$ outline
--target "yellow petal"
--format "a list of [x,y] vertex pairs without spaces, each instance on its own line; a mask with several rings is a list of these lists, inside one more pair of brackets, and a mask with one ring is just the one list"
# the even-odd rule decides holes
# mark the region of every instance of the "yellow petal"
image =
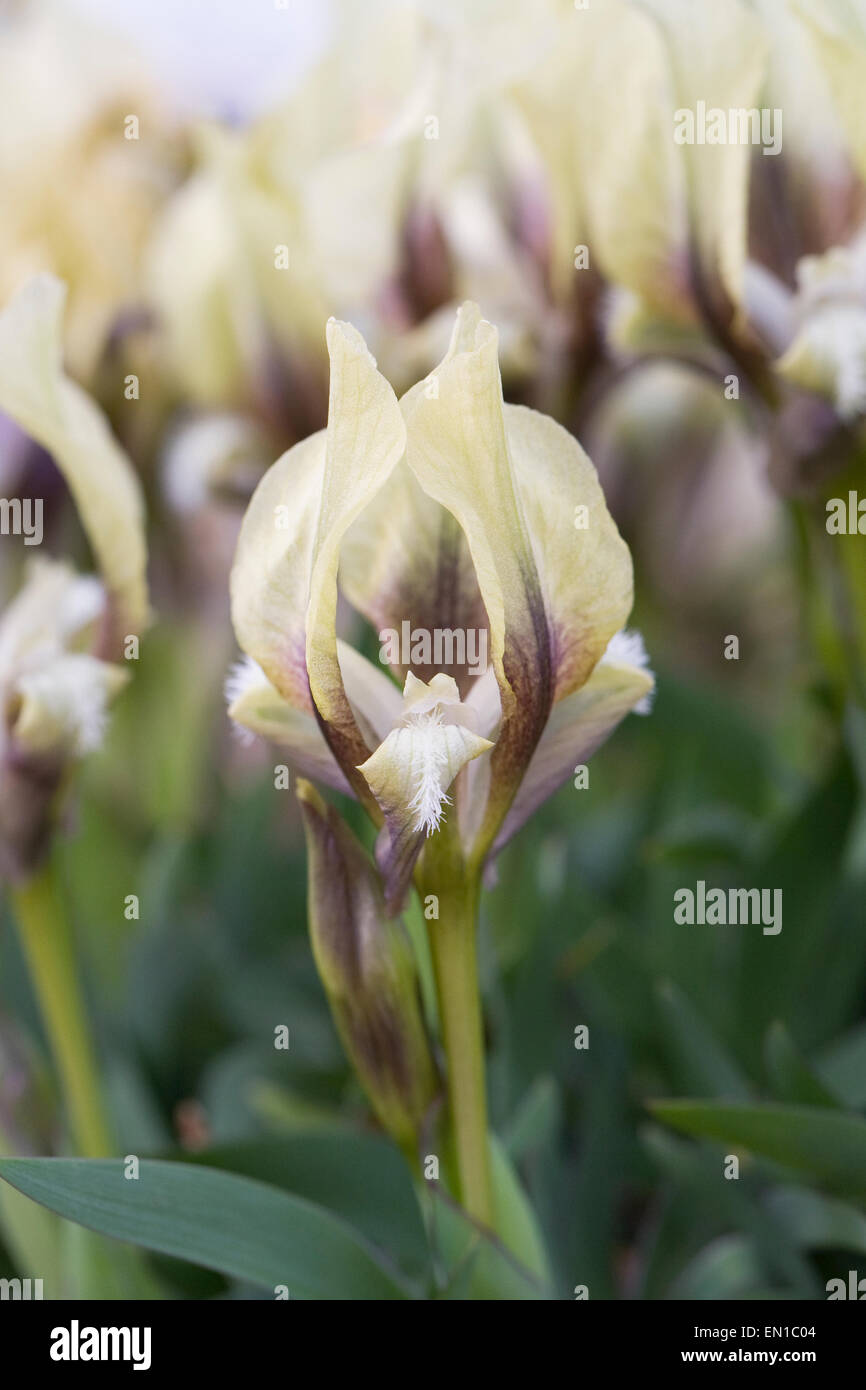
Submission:
[[797,0],[793,7],[811,35],[818,60],[823,68],[838,116],[850,143],[852,155],[862,178],[866,178],[866,15],[862,5],[853,0]]
[[61,319],[65,294],[63,284],[52,276],[39,275],[25,285],[0,314],[0,407],[51,454],[66,479],[107,586],[119,606],[123,621],[135,632],[148,622],[144,512],[140,485],[130,461],[114,439],[103,414],[80,387],[63,373],[61,356]]
[[[453,515],[423,491],[410,468],[402,461],[395,469],[385,489],[368,505],[347,533],[341,556],[340,585],[348,600],[370,621],[384,645],[388,633],[397,633],[402,657],[403,631],[433,634],[436,630],[474,634],[472,649],[476,654],[487,641],[487,620],[466,539]],[[392,668],[402,681],[410,668],[425,682],[438,671],[453,675],[465,695],[474,679],[465,660],[462,665],[435,660],[431,649],[430,661],[398,660]],[[459,655],[456,644],[450,650]]]
[[405,425],[392,389],[379,372],[360,335],[353,327],[331,320],[327,332],[331,364],[330,399],[321,500],[312,559],[309,604],[306,617],[306,659],[310,691],[330,745],[342,768],[365,797],[367,784],[353,772],[369,753],[345,691],[339,663],[336,634],[337,576],[341,545],[348,529],[388,480],[405,449]]
[[253,495],[242,524],[231,577],[232,620],[240,647],[258,663],[271,683],[294,708],[313,713],[306,667],[306,618],[314,544],[325,472],[326,435],[323,430],[291,448],[268,470]]
[[402,704],[400,689],[385,673],[348,644],[338,640],[337,646],[340,669],[346,694],[357,721],[369,746],[373,747],[384,739],[400,715]]
[[[241,729],[274,742],[287,752],[292,763],[301,773],[347,794],[351,794],[351,788],[333,756],[321,730],[312,713],[291,703],[283,697],[252,658],[247,657],[232,670],[225,685],[229,716]],[[388,677],[347,644],[338,641],[339,660],[348,698],[359,723],[372,746],[385,737],[400,713],[402,703],[399,690]]]
[[253,279],[233,217],[232,205],[218,172],[207,166],[193,174],[170,199],[154,231],[145,268],[149,296],[157,310],[166,364],[173,378],[195,402],[211,406],[238,405],[246,400],[250,376],[264,355],[264,338]]
[[630,634],[623,634],[611,642],[609,651],[583,686],[556,705],[524,779],[496,840],[495,849],[498,853],[534,811],[588,759],[630,711],[645,713],[654,688],[654,678],[647,668],[645,654],[639,639]]
[[549,184],[553,218],[551,278],[559,297],[569,300],[581,286],[581,271],[574,266],[575,245],[586,242],[593,260],[613,281],[644,296],[654,309],[671,311],[682,298],[687,250],[684,185],[672,136],[672,96],[664,43],[653,20],[638,7],[615,0],[595,0],[584,10],[563,7],[557,40],[547,57],[515,92],[542,156]]
[[[70,288],[64,331],[64,359],[77,380],[90,381],[120,314],[140,297],[140,259],[155,211],[174,172],[175,153],[168,144],[167,104],[158,102],[145,67],[131,44],[81,7],[40,0],[31,4],[4,8],[0,40],[0,185],[3,189],[4,214],[0,226],[0,304],[34,272],[50,270],[62,276]],[[141,126],[141,140],[123,139],[126,113],[134,113]]]
[[[755,14],[740,0],[727,0],[727,4],[694,6],[690,0],[645,0],[646,8],[657,17],[668,48],[673,78],[674,109],[696,111],[698,102],[725,111],[756,108],[768,66],[769,45],[765,29]],[[750,144],[729,141],[718,144],[682,144],[692,233],[707,290],[718,279],[734,305],[741,304],[743,268],[746,254],[749,167],[754,151]],[[673,110],[668,138],[674,138]]]
[[491,660],[499,683],[503,716],[501,733],[492,757],[490,818],[502,817],[546,721],[553,694],[550,641],[541,590],[524,518],[517,498],[506,434],[495,328],[481,320],[477,305],[466,304],[460,310],[448,354],[433,375],[438,391],[431,393],[422,382],[402,399],[408,429],[407,462],[425,491],[455,516],[467,539],[489,623]]
[[330,751],[322,733],[312,714],[293,705],[278,692],[258,665],[251,658],[247,658],[230,673],[226,686],[229,717],[244,730],[273,742],[286,752],[293,767],[302,774],[344,793],[350,793],[350,788]]
[[330,321],[327,332],[332,365],[328,427],[287,452],[267,473],[252,498],[243,523],[231,578],[232,617],[240,647],[257,662],[282,696],[299,710],[317,710],[327,739],[348,780],[365,800],[370,800],[366,785],[355,770],[370,752],[344,688],[336,638],[337,573],[341,544],[348,528],[387,480],[404,449],[405,427],[393,391],[379,373],[359,334],[349,326]]
[[530,537],[544,600],[552,647],[555,703],[581,685],[596,665],[614,634],[624,625],[633,605],[632,557],[608,511],[595,468],[576,440],[554,420],[525,407],[507,405],[504,412],[508,445],[518,494]]

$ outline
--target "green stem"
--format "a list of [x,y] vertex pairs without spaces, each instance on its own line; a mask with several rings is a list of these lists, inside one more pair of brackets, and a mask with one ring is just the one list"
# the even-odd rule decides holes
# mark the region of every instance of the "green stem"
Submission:
[[484,1043],[476,945],[479,885],[477,876],[468,876],[445,826],[427,844],[423,874],[424,894],[436,894],[439,904],[439,918],[428,923],[443,1044],[448,1068],[449,1112],[457,1169],[460,1201],[471,1217],[487,1226],[493,1226],[485,1082]]
[[85,1158],[110,1155],[112,1146],[98,1082],[95,1058],[80,992],[73,940],[55,868],[49,863],[12,894],[19,931],[52,1051],[59,1072],[73,1137],[78,1150]]
[[841,497],[846,504],[849,490],[862,493],[866,470],[859,464],[847,474],[835,477],[820,500],[810,505],[793,501],[791,511],[799,543],[799,580],[812,640],[827,672],[842,694],[866,709],[866,566],[863,561],[863,538],[859,533],[834,535],[827,532],[825,503],[828,497]]

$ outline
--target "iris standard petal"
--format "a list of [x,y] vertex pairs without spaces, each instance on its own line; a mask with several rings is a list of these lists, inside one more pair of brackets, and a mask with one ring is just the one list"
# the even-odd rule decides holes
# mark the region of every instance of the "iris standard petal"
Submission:
[[571,434],[551,418],[524,407],[506,405],[504,411],[508,447],[518,494],[528,530],[545,607],[550,638],[555,704],[581,685],[598,663],[612,637],[626,622],[633,603],[633,573],[630,553],[609,513],[594,466]]
[[[740,0],[727,0],[727,4],[694,6],[690,0],[644,0],[644,8],[656,17],[665,40],[672,76],[675,111],[691,112],[697,124],[699,104],[705,112],[721,111],[726,123],[733,113],[755,109],[768,66],[769,46],[766,32],[757,15]],[[723,141],[700,139],[696,128],[691,139],[681,143],[695,262],[700,277],[699,294],[718,301],[723,298],[737,308],[742,302],[742,279],[747,247],[747,201],[752,145],[727,131]],[[674,114],[672,110],[669,139],[674,140]]]
[[146,576],[146,549],[143,500],[139,482],[129,459],[113,437],[103,414],[80,387],[63,373],[61,323],[66,291],[60,280],[42,273],[24,285],[0,314],[0,408],[50,453],[66,479],[105,582],[119,608],[122,622],[135,632],[145,625],[149,615]]
[[322,430],[288,450],[266,473],[252,497],[242,524],[231,577],[232,620],[240,647],[260,666],[271,683],[288,702],[297,709],[313,714],[306,663],[306,618],[314,544],[321,505],[325,472],[326,436]]
[[489,623],[490,657],[499,685],[502,704],[502,726],[492,759],[486,834],[491,838],[513,796],[547,719],[553,695],[550,636],[533,552],[518,497],[507,441],[495,328],[482,320],[477,306],[468,303],[459,311],[449,352],[433,374],[438,390],[429,394],[422,382],[403,398],[402,407],[407,423],[407,461],[424,491],[454,515],[467,539]]
[[[412,656],[412,634],[463,634],[462,653],[466,656],[465,634],[472,633],[472,653],[488,647],[487,620],[466,538],[452,514],[422,490],[410,468],[401,460],[385,488],[362,513],[347,534],[341,557],[340,586],[351,604],[371,622],[384,644],[396,633],[399,656],[392,667],[402,683],[409,669],[426,682],[438,671],[453,675],[465,696],[474,680],[469,660],[435,660],[432,644],[429,661]],[[448,652],[461,656],[456,642],[451,641]]]
[[378,370],[360,334],[351,326],[330,320],[327,334],[331,365],[329,410],[321,500],[313,551],[309,602],[306,618],[306,662],[312,698],[328,742],[346,776],[362,797],[368,797],[366,784],[355,769],[370,754],[344,688],[338,656],[336,632],[337,578],[341,546],[347,530],[389,479],[405,448],[405,426],[393,390]]

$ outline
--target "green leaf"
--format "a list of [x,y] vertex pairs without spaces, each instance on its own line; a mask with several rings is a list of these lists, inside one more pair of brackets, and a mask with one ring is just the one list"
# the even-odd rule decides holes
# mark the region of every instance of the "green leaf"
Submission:
[[768,1200],[770,1208],[801,1247],[808,1249],[830,1249],[849,1250],[866,1255],[866,1216],[847,1203],[801,1188],[783,1188],[771,1193]]
[[826,1049],[817,1064],[817,1069],[822,1080],[831,1088],[839,1093],[848,1107],[857,1108],[866,1105],[866,1024],[859,1024],[848,1033]]
[[42,1278],[49,1299],[60,1297],[62,1286],[60,1255],[60,1242],[61,1226],[52,1214],[34,1205],[12,1189],[7,1188],[0,1191],[0,1234],[14,1262],[16,1270],[22,1277]]
[[21,1192],[60,1215],[106,1235],[199,1264],[252,1284],[272,1289],[285,1284],[291,1297],[316,1299],[398,1299],[412,1296],[352,1227],[316,1205],[250,1179],[188,1164],[142,1159],[137,1180],[125,1180],[122,1160],[34,1159],[0,1159],[0,1176]]
[[[164,1298],[164,1290],[146,1262],[148,1257],[142,1249],[120,1244],[78,1224],[62,1221],[60,1225],[63,1254],[63,1292],[48,1297],[103,1301],[149,1301]],[[34,1210],[41,1210],[31,1202],[27,1203]]]
[[398,1260],[409,1273],[425,1276],[429,1274],[429,1249],[418,1203],[406,1163],[396,1146],[383,1137],[335,1129],[280,1136],[217,1146],[194,1156],[191,1161],[265,1182],[320,1205],[350,1223],[371,1243]]
[[440,1275],[441,1298],[489,1301],[543,1300],[553,1298],[550,1269],[542,1237],[533,1211],[502,1145],[494,1135],[490,1133],[491,1182],[495,1212],[496,1236],[492,1235],[472,1221],[441,1185],[424,1187],[431,1249]]
[[646,1126],[640,1134],[645,1147],[668,1178],[669,1196],[662,1208],[662,1235],[668,1226],[667,1248],[653,1252],[653,1262],[642,1297],[691,1297],[699,1295],[671,1291],[673,1284],[680,1288],[682,1259],[693,1249],[695,1259],[715,1238],[736,1232],[748,1242],[761,1267],[761,1280],[779,1282],[788,1289],[790,1297],[815,1298],[818,1292],[811,1266],[783,1221],[763,1199],[762,1184],[743,1172],[740,1181],[719,1181],[723,1165],[711,1145],[691,1143],[656,1126]]
[[521,1262],[542,1285],[549,1287],[551,1283],[551,1272],[541,1233],[534,1213],[506,1151],[497,1138],[490,1134],[491,1181],[496,1218],[496,1230],[503,1243]]
[[559,1089],[555,1079],[548,1074],[536,1079],[524,1096],[512,1117],[503,1135],[504,1148],[512,1161],[519,1161],[527,1155],[550,1143],[555,1135],[561,1118],[561,1105]]
[[821,1081],[801,1055],[785,1025],[777,1020],[768,1031],[765,1047],[765,1057],[768,1074],[774,1091],[779,1100],[793,1104],[802,1104],[839,1109],[841,1104]]
[[682,1081],[682,1089],[708,1097],[747,1100],[750,1094],[747,1081],[720,1041],[696,1011],[684,993],[671,981],[663,981],[657,990],[664,1032],[676,1079]]
[[653,861],[682,862],[689,864],[696,860],[704,864],[741,863],[742,859],[752,852],[759,839],[759,822],[730,806],[708,805],[693,807],[679,814],[646,843],[646,856]]
[[722,1300],[743,1298],[760,1283],[762,1270],[752,1241],[738,1233],[716,1238],[699,1252],[685,1267],[672,1287],[671,1296],[679,1300]]
[[663,1100],[649,1103],[656,1116],[673,1127],[691,1135],[721,1141],[735,1148],[745,1149],[804,1174],[832,1190],[849,1196],[866,1197],[866,1122],[858,1117],[815,1107],[797,1107],[775,1104],[740,1105],[686,1100]]

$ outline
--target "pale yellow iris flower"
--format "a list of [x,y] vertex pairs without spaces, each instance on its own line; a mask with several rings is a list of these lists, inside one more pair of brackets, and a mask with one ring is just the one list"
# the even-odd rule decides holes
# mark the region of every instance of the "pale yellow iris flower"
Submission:
[[[247,659],[229,682],[230,714],[237,723],[282,745],[299,772],[360,799],[381,827],[376,853],[390,912],[399,908],[427,836],[439,834],[443,818],[456,817],[463,856],[476,870],[588,756],[630,710],[645,704],[654,686],[639,639],[621,635],[633,601],[631,557],[607,510],[594,468],[575,440],[550,418],[503,402],[495,330],[469,302],[459,311],[449,349],[437,369],[398,401],[355,328],[330,320],[327,335],[331,366],[329,426],[288,451],[263,477],[244,520],[232,577],[232,612],[236,634]],[[490,665],[484,674],[425,666],[395,671],[403,686],[336,637],[338,578],[343,594],[376,629],[484,629]]]
[[69,486],[102,577],[79,575],[64,562],[40,557],[32,560],[21,589],[0,618],[0,872],[17,879],[29,876],[46,848],[62,782],[69,764],[100,744],[109,703],[126,682],[127,671],[116,663],[125,637],[138,633],[148,621],[143,501],[134,469],[112,436],[103,415],[82,389],[63,372],[61,336],[65,289],[53,276],[43,274],[28,282],[0,314],[0,409],[51,454]]
[[170,189],[172,177],[170,139],[164,119],[159,115],[150,85],[129,47],[56,0],[35,0],[0,22],[0,183],[3,189],[3,216],[0,220],[0,305],[37,272],[52,271],[67,283],[69,295],[65,339],[67,364],[79,379],[90,379],[121,313],[141,301],[141,260],[157,211]]

